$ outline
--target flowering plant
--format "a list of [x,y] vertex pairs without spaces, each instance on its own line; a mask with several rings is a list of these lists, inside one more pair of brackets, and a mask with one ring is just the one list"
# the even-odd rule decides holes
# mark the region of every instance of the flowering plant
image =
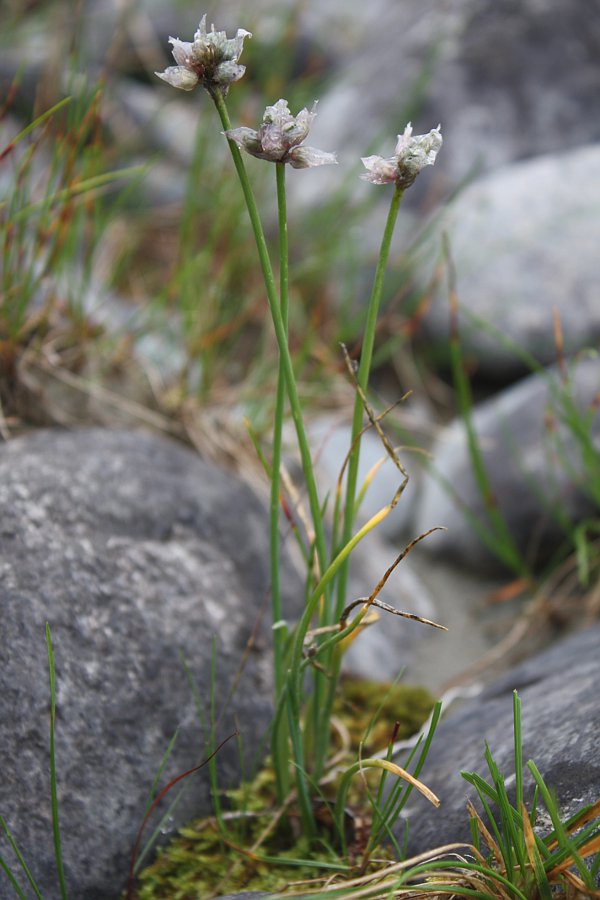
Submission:
[[399,134],[394,156],[388,159],[375,155],[361,159],[368,172],[361,175],[362,179],[375,184],[395,183],[402,189],[409,187],[425,166],[434,164],[438,153],[442,145],[441,125],[424,135],[412,136],[412,125],[408,122],[402,135]]
[[228,39],[224,31],[216,32],[213,24],[210,32],[206,32],[206,15],[204,15],[194,36],[193,42],[187,42],[171,37],[172,53],[177,65],[169,67],[163,72],[155,74],[173,87],[183,90],[190,91],[201,83],[210,93],[216,89],[226,93],[231,83],[240,80],[246,68],[238,63],[246,36],[251,38],[251,33],[243,29],[238,29],[235,39]]
[[[200,83],[207,89],[217,109],[241,185],[254,234],[279,354],[279,363],[271,455],[267,463],[271,483],[270,526],[271,595],[276,713],[271,734],[271,752],[278,798],[283,805],[295,780],[295,794],[303,830],[308,839],[317,837],[312,793],[328,770],[332,715],[343,650],[358,632],[372,605],[397,613],[377,598],[387,579],[415,541],[399,556],[369,597],[347,604],[348,562],[352,550],[395,506],[409,478],[388,442],[383,442],[402,475],[402,483],[392,500],[367,523],[354,532],[358,496],[357,483],[360,438],[363,426],[366,398],[378,312],[393,233],[402,196],[424,166],[433,164],[442,141],[439,127],[427,135],[414,137],[409,124],[398,142],[393,160],[371,157],[362,160],[368,171],[364,178],[375,183],[395,182],[367,313],[360,360],[356,376],[357,389],[347,470],[345,503],[337,503],[331,539],[325,526],[325,506],[319,497],[288,338],[288,238],[285,183],[286,163],[296,169],[337,163],[336,154],[303,145],[316,115],[316,103],[293,116],[285,98],[266,108],[260,128],[232,128],[225,101],[227,90],[245,72],[238,62],[247,32],[240,28],[235,39],[228,40],[224,32],[206,32],[204,16],[192,43],[171,38],[176,65],[157,75],[178,89],[190,90]],[[299,622],[292,628],[283,618],[281,602],[279,518],[283,492],[281,473],[282,437],[286,400],[294,423],[310,515],[297,514],[307,525],[303,536],[298,528],[298,539],[307,564],[306,602]],[[279,226],[278,288],[259,213],[240,149],[258,158],[275,163]],[[364,759],[348,769],[343,777],[334,814],[336,833],[344,848],[344,799],[351,778],[358,772],[371,767],[390,771],[409,784],[406,790],[381,818],[371,837],[375,847],[414,787],[436,805],[439,801],[414,776],[387,760]],[[307,692],[308,672],[312,675],[313,692]],[[350,621],[350,614],[358,606],[359,610]]]
[[267,161],[288,163],[294,168],[304,168],[337,163],[336,154],[301,145],[307,136],[316,114],[316,100],[310,112],[307,108],[302,109],[296,117],[291,114],[286,100],[280,99],[272,106],[266,108],[261,126],[258,131],[245,127],[241,127],[225,131],[226,136],[249,154]]

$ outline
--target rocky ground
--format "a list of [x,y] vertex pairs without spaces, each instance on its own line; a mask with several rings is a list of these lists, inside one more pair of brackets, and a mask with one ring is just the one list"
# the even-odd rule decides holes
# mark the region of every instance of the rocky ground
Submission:
[[[372,678],[391,679],[403,668],[406,678],[440,693],[457,686],[464,700],[450,709],[429,762],[427,783],[441,796],[444,813],[435,820],[414,809],[410,849],[464,837],[466,787],[457,772],[482,767],[485,738],[503,766],[510,766],[513,688],[522,695],[525,749],[555,789],[565,812],[600,795],[600,777],[593,751],[598,738],[598,587],[581,588],[567,557],[553,578],[541,577],[575,527],[596,519],[599,499],[591,486],[600,467],[597,256],[600,170],[600,40],[584,0],[477,3],[466,0],[380,0],[369,4],[303,4],[298,18],[299,54],[316,53],[332,78],[314,130],[314,145],[339,149],[341,164],[365,154],[364,139],[390,123],[389,147],[410,116],[418,133],[441,123],[446,143],[426,187],[417,185],[399,224],[401,238],[431,224],[412,261],[416,289],[428,297],[416,343],[447,373],[449,330],[447,271],[440,275],[445,234],[458,294],[462,347],[477,392],[472,421],[490,481],[487,505],[476,485],[466,429],[460,417],[442,421],[425,394],[418,392],[391,417],[400,444],[410,432],[431,452],[431,462],[406,452],[410,485],[393,515],[357,551],[350,588],[356,596],[367,596],[400,549],[416,535],[438,524],[447,527],[409,554],[382,596],[396,607],[448,624],[447,636],[402,620],[384,620],[361,636],[348,654],[348,667]],[[60,785],[67,882],[86,900],[118,896],[152,776],[175,729],[174,771],[193,765],[202,745],[195,704],[179,653],[184,653],[204,704],[208,703],[213,635],[217,646],[216,708],[224,710],[223,734],[238,725],[246,748],[254,748],[269,717],[268,552],[263,482],[249,485],[221,467],[157,432],[172,427],[154,408],[142,424],[151,430],[43,429],[15,439],[0,414],[0,568],[3,586],[0,685],[0,744],[3,756],[0,809],[34,868],[44,897],[57,897],[48,798],[46,620],[51,624],[57,661]],[[190,36],[199,15],[145,0],[122,26],[122,42],[114,60],[111,118],[135,127],[161,159],[144,183],[149,210],[180,202],[192,151],[187,98],[163,94],[146,73],[164,67],[167,35]],[[0,124],[5,141],[22,126],[44,61],[45,44],[33,23],[1,57],[0,76],[5,86],[25,60],[19,107]],[[315,412],[310,431],[323,493],[334,484],[348,444],[348,423]],[[96,1],[86,9],[85,65],[98,72],[123,7],[114,0]],[[257,2],[247,22],[245,5],[232,2],[205,8],[219,26],[272,34],[283,3]],[[180,362],[176,327],[134,351],[167,383]],[[491,496],[526,564],[528,576],[505,564],[488,536]],[[377,475],[363,505],[365,518],[390,501],[399,477],[389,461]],[[103,321],[116,329],[130,320],[125,299],[96,285],[86,308],[94,309],[100,289]],[[201,775],[192,781],[167,830],[208,805],[208,782]],[[293,184],[289,204],[317,203],[324,180]],[[363,475],[385,451],[370,432],[363,442]],[[286,574],[289,614],[296,616],[300,579],[291,562]],[[238,750],[229,745],[223,757],[224,781],[234,779]],[[96,422],[103,397],[94,396],[82,416]],[[133,422],[122,407],[100,420]],[[368,269],[375,248],[365,239],[363,266]],[[245,676],[230,696],[241,659]],[[47,11],[34,3],[31,24]],[[0,167],[0,191],[11,185]],[[406,379],[406,359],[393,361]],[[455,199],[433,214],[454,190]]]

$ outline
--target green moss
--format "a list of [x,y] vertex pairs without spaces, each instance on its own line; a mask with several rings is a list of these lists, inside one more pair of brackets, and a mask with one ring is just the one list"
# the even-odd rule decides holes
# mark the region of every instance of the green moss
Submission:
[[[247,890],[261,890],[274,891],[282,889],[291,882],[311,880],[323,874],[318,863],[327,863],[330,867],[340,863],[340,872],[345,868],[333,851],[325,849],[316,852],[301,839],[295,839],[289,829],[278,830],[271,839],[262,844],[259,853],[242,852],[239,848],[250,848],[274,813],[270,811],[269,815],[229,821],[227,834],[221,834],[214,820],[199,820],[182,829],[177,837],[158,857],[155,863],[143,871],[139,876],[136,896],[141,900],[202,900],[216,891],[220,893]],[[303,860],[311,860],[307,865],[288,864],[285,860]],[[326,874],[332,874],[329,867]]]
[[[344,677],[340,684],[340,695],[334,707],[335,714],[339,716],[349,730],[352,750],[356,751],[363,740],[363,756],[384,749],[390,741],[396,722],[399,723],[396,740],[406,739],[419,730],[432,711],[435,701],[424,687],[368,681],[354,677]],[[369,728],[376,713],[376,721]]]
[[[263,833],[275,814],[274,806],[274,772],[266,765],[252,782],[227,793],[230,810],[226,815],[225,832],[221,833],[214,819],[199,820],[183,828],[176,837],[138,877],[136,897],[140,900],[202,900],[216,891],[220,893],[254,890],[277,891],[294,882],[330,877],[335,866],[348,875],[348,870],[331,845],[335,837],[326,823],[316,846],[311,846],[301,837],[293,811],[260,847],[260,851],[253,854],[248,851]],[[363,755],[380,750],[389,742],[396,722],[400,723],[397,739],[408,737],[419,729],[431,711],[434,701],[424,688],[384,684],[345,677],[340,684],[340,696],[335,707],[335,715],[341,718],[351,738],[351,751],[355,759],[359,743],[364,740]],[[288,860],[301,861],[309,860],[310,864],[289,864]],[[372,718],[378,710],[377,721],[372,725]],[[361,803],[356,794],[352,802]]]

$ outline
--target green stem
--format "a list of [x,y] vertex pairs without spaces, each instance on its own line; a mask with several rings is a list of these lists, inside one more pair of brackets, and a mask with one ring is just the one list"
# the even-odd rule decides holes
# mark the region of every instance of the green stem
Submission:
[[[315,546],[321,575],[326,571],[328,558],[323,517],[320,505],[310,450],[306,434],[290,351],[288,346],[287,331],[278,296],[265,238],[256,203],[241,154],[234,141],[228,140],[229,147],[244,196],[255,240],[266,289],[268,302],[280,356],[280,366],[285,376],[285,383],[292,417],[295,426],[315,536]],[[299,798],[302,808],[302,818],[308,833],[314,833],[314,821],[309,803],[302,744],[298,737],[300,722],[301,704],[296,702],[293,706],[288,702],[288,714],[296,771]],[[230,130],[231,125],[224,98],[218,89],[210,93],[225,131]]]
[[[396,186],[391,202],[381,243],[378,261],[368,308],[357,379],[359,385],[366,394],[372,361],[378,315],[391,243],[404,190]],[[360,449],[360,443],[357,439],[362,427],[363,417],[363,405],[358,391],[355,400],[351,437],[351,444],[354,448],[348,462],[343,528],[341,546],[345,547],[351,539],[355,515],[356,494]],[[324,664],[330,670],[330,677],[322,714],[323,721],[330,721],[341,662],[341,654],[335,651]],[[349,569],[349,563],[347,558],[340,569],[337,584],[337,596],[334,621],[338,620],[346,604],[346,597]],[[317,759],[324,750],[326,736],[321,728],[320,743],[317,749]]]
[[[279,528],[280,506],[280,475],[282,448],[282,434],[286,386],[284,368],[280,352],[279,359],[275,413],[274,417],[271,476],[270,511],[270,554],[272,621],[277,626],[273,631],[275,706],[285,686],[284,653],[286,630],[281,624],[282,618],[280,571],[280,541]],[[286,334],[288,329],[288,239],[285,182],[285,164],[279,162],[276,167],[279,233],[280,309]],[[286,719],[280,719],[280,727],[274,727],[272,739],[272,754],[277,782],[278,797],[281,803],[289,791],[287,755],[287,740]]]
[[[275,414],[274,418],[271,475],[271,495],[270,499],[271,529],[270,535],[271,559],[272,608],[273,623],[278,623],[282,617],[279,562],[280,558],[279,533],[280,487],[280,475],[285,394],[285,371],[280,353],[279,360]],[[276,170],[279,230],[280,300],[281,315],[286,333],[288,328],[288,246],[285,180],[285,164],[277,163]],[[278,696],[283,684],[283,644],[285,636],[278,627],[274,635],[275,677],[276,696]]]
[[[367,312],[367,317],[357,378],[358,383],[364,392],[367,390],[374,346],[377,321],[390,248],[398,213],[404,190],[396,186],[391,202],[380,248],[379,256]],[[357,392],[355,400],[352,428],[351,443],[354,447],[348,463],[342,546],[346,545],[351,537],[355,513],[355,502],[360,450],[360,442],[356,440],[362,428],[363,414],[363,404]],[[341,570],[338,582],[336,617],[337,619],[345,606],[348,575],[348,563]]]
[[[314,529],[317,555],[321,572],[325,572],[327,565],[327,548],[322,514],[320,506],[311,456],[300,404],[286,332],[277,294],[266,242],[256,203],[240,151],[234,141],[228,140],[231,153],[244,196],[254,235],[266,289],[268,302],[285,377],[288,397],[292,416],[297,434],[298,443]],[[212,95],[224,129],[230,131],[231,125],[224,99],[219,91],[215,91]]]

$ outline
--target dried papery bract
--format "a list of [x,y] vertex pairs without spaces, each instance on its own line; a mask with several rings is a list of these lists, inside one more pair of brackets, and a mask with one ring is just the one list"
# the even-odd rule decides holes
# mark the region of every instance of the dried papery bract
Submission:
[[424,167],[434,164],[443,141],[440,125],[425,135],[412,136],[412,125],[408,122],[403,134],[399,134],[394,157],[388,158],[374,155],[361,160],[368,171],[360,176],[364,180],[377,184],[396,183],[401,190],[410,186]]
[[200,84],[211,94],[217,89],[225,96],[231,83],[239,80],[245,72],[245,67],[237,62],[242,52],[245,38],[250,37],[251,33],[243,29],[238,30],[235,38],[228,39],[225,31],[215,31],[214,24],[208,33],[206,29],[206,16],[204,14],[192,42],[187,42],[171,37],[172,53],[177,65],[169,67],[163,72],[155,72],[157,76],[175,88],[190,91]]
[[251,155],[264,160],[279,163],[288,163],[294,168],[306,168],[337,163],[336,154],[301,145],[306,138],[316,115],[316,100],[310,112],[307,108],[302,109],[296,117],[291,114],[286,100],[280,99],[273,105],[266,108],[261,125],[257,131],[246,127],[231,129],[225,132],[228,139],[232,140],[242,149]]

